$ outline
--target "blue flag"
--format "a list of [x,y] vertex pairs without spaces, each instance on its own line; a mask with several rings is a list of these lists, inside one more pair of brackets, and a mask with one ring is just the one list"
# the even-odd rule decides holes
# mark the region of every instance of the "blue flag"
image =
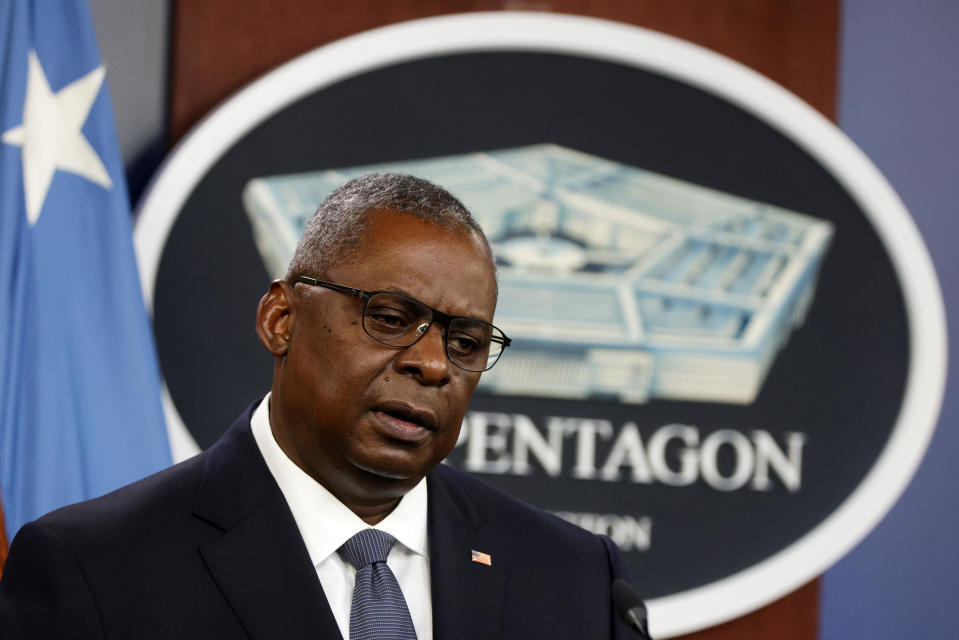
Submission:
[[171,464],[162,411],[158,367],[136,269],[129,205],[105,76],[87,7],[82,0],[52,2],[12,0],[0,3],[0,415],[0,494],[10,538],[24,523],[65,504],[100,495]]

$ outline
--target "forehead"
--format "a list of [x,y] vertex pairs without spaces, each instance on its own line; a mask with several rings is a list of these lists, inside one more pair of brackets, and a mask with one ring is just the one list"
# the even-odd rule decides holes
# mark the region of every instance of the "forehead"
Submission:
[[333,281],[368,290],[393,290],[407,294],[449,314],[470,316],[490,321],[495,307],[496,287],[493,265],[482,240],[470,230],[448,229],[409,214],[382,211],[372,213],[356,247],[347,258],[332,267],[329,274]]

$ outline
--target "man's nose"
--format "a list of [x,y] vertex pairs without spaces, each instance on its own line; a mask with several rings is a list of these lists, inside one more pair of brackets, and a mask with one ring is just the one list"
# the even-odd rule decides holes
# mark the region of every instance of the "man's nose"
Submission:
[[395,361],[395,365],[398,370],[412,375],[418,379],[422,384],[440,386],[446,384],[450,378],[452,365],[447,357],[444,330],[439,324],[434,323],[425,329],[425,334],[414,344],[401,350]]

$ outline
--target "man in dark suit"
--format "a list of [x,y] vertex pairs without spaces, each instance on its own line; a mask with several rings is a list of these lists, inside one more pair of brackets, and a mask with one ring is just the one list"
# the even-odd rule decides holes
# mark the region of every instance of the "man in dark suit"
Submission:
[[329,197],[306,227],[285,280],[273,282],[257,309],[256,333],[275,359],[272,393],[244,413],[217,444],[199,456],[101,498],[62,509],[25,526],[14,539],[0,590],[0,635],[5,638],[413,638],[626,638],[629,632],[614,619],[609,584],[624,573],[620,556],[612,543],[519,502],[440,463],[452,449],[481,372],[491,367],[510,341],[492,322],[496,298],[495,268],[488,243],[466,208],[442,189],[414,177],[385,174],[352,180]]

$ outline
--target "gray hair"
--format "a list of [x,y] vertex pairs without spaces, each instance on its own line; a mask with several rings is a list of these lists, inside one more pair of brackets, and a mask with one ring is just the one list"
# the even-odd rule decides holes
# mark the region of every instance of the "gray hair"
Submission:
[[286,278],[289,283],[300,274],[320,278],[334,262],[348,258],[357,248],[371,213],[378,211],[388,211],[415,216],[452,232],[474,233],[482,242],[494,266],[491,249],[483,231],[467,208],[456,198],[444,189],[426,180],[409,175],[394,173],[375,173],[352,179],[335,190],[320,204],[316,212],[305,227],[289,266]]

